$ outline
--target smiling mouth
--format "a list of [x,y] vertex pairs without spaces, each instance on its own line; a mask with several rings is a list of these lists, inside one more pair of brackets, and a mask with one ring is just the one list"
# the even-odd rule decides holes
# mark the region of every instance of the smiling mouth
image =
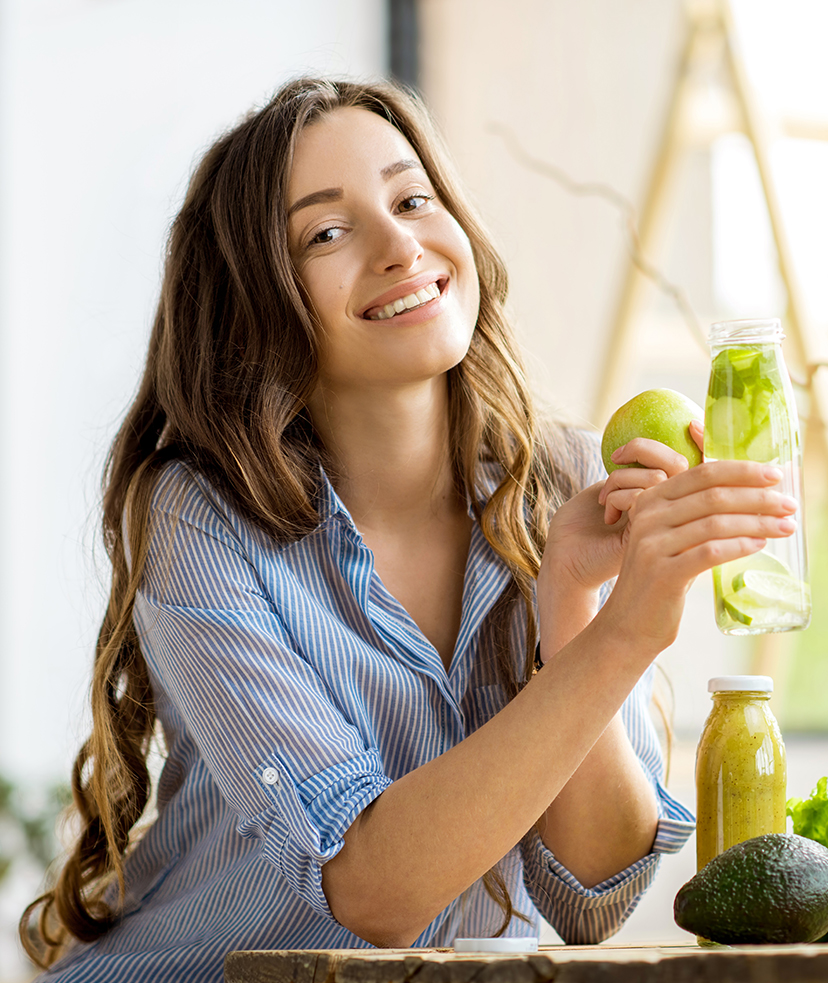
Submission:
[[438,298],[442,292],[438,282],[434,282],[420,289],[381,307],[370,310],[363,315],[366,319],[373,320],[389,319],[399,314],[416,309]]

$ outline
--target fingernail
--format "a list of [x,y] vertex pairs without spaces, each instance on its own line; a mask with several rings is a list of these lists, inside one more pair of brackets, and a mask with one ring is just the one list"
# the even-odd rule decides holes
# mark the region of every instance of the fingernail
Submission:
[[611,454],[611,460],[615,461],[617,457],[621,452],[623,450],[623,446],[618,448]]
[[778,481],[782,479],[782,473],[780,469],[775,467],[765,467],[763,473],[767,480]]
[[782,507],[790,511],[796,511],[798,508],[798,502],[793,497],[787,496],[783,496],[780,503]]

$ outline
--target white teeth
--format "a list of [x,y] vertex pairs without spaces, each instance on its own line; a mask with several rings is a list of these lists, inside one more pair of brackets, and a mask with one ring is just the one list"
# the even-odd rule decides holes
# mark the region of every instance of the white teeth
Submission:
[[411,294],[387,304],[371,315],[371,319],[385,319],[393,317],[397,313],[418,307],[440,296],[440,290],[437,283],[432,283]]

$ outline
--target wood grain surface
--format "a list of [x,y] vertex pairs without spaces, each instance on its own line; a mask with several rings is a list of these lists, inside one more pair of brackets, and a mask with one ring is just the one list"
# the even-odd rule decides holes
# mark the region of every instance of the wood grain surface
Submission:
[[703,948],[690,944],[662,946],[550,946],[525,955],[457,953],[449,949],[361,950],[303,950],[230,952],[225,961],[225,983],[545,983],[552,980],[556,983],[828,983],[828,945],[758,946]]

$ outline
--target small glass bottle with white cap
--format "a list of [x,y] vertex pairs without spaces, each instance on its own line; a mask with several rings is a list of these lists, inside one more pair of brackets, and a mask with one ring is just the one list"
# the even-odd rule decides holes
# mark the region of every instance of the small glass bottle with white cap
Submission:
[[774,682],[768,676],[721,676],[709,680],[708,689],[712,695],[713,707],[702,731],[696,757],[697,823],[697,870],[701,870],[713,857],[741,841],[765,834],[786,832],[786,754],[779,727],[769,705]]

